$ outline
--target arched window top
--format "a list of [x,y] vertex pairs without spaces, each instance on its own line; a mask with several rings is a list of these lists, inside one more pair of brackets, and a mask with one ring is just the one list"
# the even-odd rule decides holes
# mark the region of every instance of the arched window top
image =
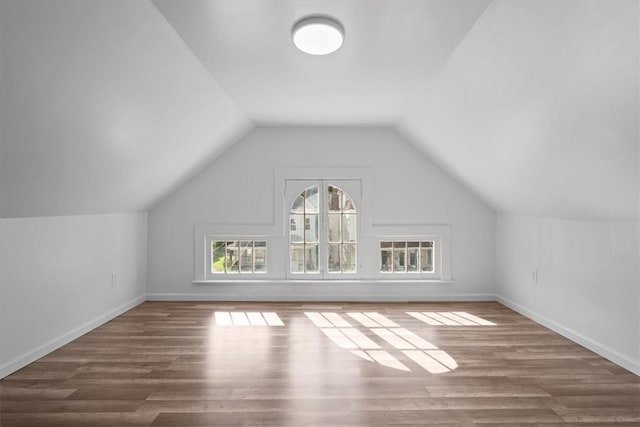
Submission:
[[307,188],[300,193],[295,199],[291,207],[291,213],[318,213],[319,207],[319,185],[314,185]]
[[356,213],[356,208],[352,198],[344,191],[338,187],[333,185],[329,185],[327,199],[329,212]]

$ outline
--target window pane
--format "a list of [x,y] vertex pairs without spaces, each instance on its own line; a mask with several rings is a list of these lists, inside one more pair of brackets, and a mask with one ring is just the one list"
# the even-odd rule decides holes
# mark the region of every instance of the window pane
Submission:
[[240,241],[240,256],[239,260],[240,266],[240,272],[246,272],[251,273],[253,270],[253,241]]
[[343,203],[343,211],[347,213],[355,213],[356,211],[355,205],[352,199],[345,193],[343,193],[344,202]]
[[305,213],[318,213],[319,205],[319,190],[318,186],[313,186],[305,189]]
[[423,272],[434,272],[433,261],[433,247],[422,247],[420,256],[421,270]]
[[259,273],[263,273],[267,271],[267,250],[265,241],[256,241],[254,244],[254,272]]
[[406,272],[406,242],[394,242],[393,255],[393,272]]
[[382,241],[384,242],[380,242],[380,247],[383,248],[391,248],[392,246],[392,242],[386,241]]
[[318,224],[318,214],[305,215],[305,238],[306,242],[318,242],[319,235]]
[[212,248],[211,257],[211,273],[222,273],[226,270],[224,269],[225,247],[225,241],[211,241]]
[[381,252],[381,264],[380,271],[383,272],[391,272],[392,270],[392,250],[390,249],[382,249]]
[[328,194],[327,198],[328,204],[328,210],[330,211],[337,212],[341,211],[341,195],[342,191],[338,187],[332,186],[328,186]]
[[328,214],[328,238],[329,242],[340,242],[341,228],[341,214]]
[[419,259],[419,247],[410,247],[413,242],[409,242],[409,247],[407,251],[408,262],[407,263],[407,271],[412,272],[417,272],[419,263],[418,259]]
[[343,214],[343,242],[356,242],[357,219],[355,214]]
[[292,205],[291,210],[292,213],[303,213],[304,211],[304,204],[305,200],[304,195],[304,191],[297,196]]
[[292,273],[304,273],[304,245],[292,245],[290,248],[290,268]]
[[305,245],[305,272],[318,272],[318,244],[313,244],[311,245]]
[[343,250],[343,254],[342,263],[343,272],[356,272],[356,245],[349,243],[342,245]]
[[328,249],[328,272],[341,272],[340,263],[340,246],[342,246],[338,243],[336,244],[329,244]]
[[296,214],[292,214],[290,217],[290,242],[295,243],[302,243],[304,240],[304,217],[301,213],[300,215]]
[[227,273],[232,272],[239,272],[239,252],[238,241],[226,241],[226,269]]

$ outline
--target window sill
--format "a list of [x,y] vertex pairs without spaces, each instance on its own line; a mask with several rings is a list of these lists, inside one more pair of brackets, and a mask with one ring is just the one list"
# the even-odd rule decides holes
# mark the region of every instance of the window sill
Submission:
[[290,283],[295,284],[325,284],[329,283],[342,284],[391,284],[410,283],[433,284],[450,284],[454,283],[454,279],[445,280],[441,279],[406,279],[398,278],[396,279],[330,279],[326,280],[312,279],[231,279],[201,280],[193,280],[191,283],[201,285],[230,284],[286,284]]

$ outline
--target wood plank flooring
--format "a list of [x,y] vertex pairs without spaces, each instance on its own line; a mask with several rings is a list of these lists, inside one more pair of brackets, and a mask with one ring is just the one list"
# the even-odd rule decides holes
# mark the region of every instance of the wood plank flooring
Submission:
[[147,302],[0,381],[0,426],[199,426],[238,425],[315,426],[426,425],[451,426],[593,426],[640,426],[640,378],[497,303],[396,303],[374,304],[340,303],[264,303]]

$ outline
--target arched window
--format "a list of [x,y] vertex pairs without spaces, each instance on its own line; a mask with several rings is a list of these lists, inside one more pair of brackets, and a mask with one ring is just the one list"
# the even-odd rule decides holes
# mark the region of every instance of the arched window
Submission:
[[289,266],[291,274],[314,274],[322,277],[344,273],[355,273],[357,269],[357,233],[358,225],[356,205],[351,197],[339,187],[327,182],[319,182],[309,186],[297,194],[290,207],[289,214],[289,245],[290,259]]

